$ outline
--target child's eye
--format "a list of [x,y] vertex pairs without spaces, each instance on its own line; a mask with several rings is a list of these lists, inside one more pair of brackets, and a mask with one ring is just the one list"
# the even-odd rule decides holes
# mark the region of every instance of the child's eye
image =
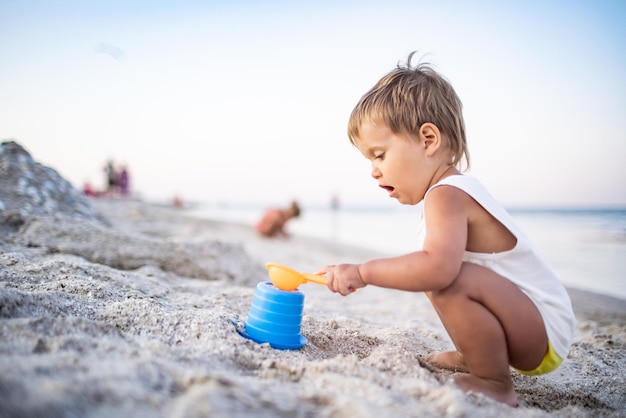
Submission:
[[383,153],[379,153],[374,155],[374,159],[384,159],[384,154],[385,156],[384,151]]

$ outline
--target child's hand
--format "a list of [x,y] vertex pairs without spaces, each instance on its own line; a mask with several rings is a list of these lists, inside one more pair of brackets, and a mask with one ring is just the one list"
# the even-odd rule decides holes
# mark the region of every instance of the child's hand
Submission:
[[326,266],[320,273],[326,274],[327,286],[332,292],[339,293],[343,296],[353,293],[358,288],[366,286],[362,278],[357,264],[340,264]]

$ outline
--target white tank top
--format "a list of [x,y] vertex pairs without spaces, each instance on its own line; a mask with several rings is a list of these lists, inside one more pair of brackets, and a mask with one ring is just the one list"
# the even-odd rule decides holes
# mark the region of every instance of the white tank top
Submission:
[[[514,283],[535,303],[543,318],[549,339],[555,351],[562,359],[566,359],[572,342],[576,322],[568,293],[552,269],[529,240],[515,224],[512,218],[504,208],[493,198],[482,184],[474,177],[462,175],[454,175],[445,178],[430,188],[425,195],[424,202],[428,197],[428,193],[436,187],[446,185],[455,187],[462,190],[470,196],[507,228],[517,239],[517,245],[511,250],[498,253],[477,253],[465,251],[463,260],[489,268]],[[419,247],[423,248],[426,232],[425,214],[421,221],[419,239]]]

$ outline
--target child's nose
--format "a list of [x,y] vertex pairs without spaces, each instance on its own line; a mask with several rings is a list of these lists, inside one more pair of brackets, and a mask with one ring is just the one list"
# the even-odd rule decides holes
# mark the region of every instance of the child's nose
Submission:
[[371,175],[374,179],[376,179],[380,178],[382,174],[381,173],[380,168],[379,170],[376,166],[372,166]]

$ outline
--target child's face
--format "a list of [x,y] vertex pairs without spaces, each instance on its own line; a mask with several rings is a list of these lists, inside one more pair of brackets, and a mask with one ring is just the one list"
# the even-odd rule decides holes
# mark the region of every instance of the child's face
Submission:
[[389,193],[389,197],[396,198],[400,203],[414,205],[421,201],[429,187],[437,167],[427,151],[426,143],[419,139],[393,133],[387,126],[365,121],[360,129],[360,136],[355,142],[358,149],[372,164],[372,177],[378,181],[378,185]]

